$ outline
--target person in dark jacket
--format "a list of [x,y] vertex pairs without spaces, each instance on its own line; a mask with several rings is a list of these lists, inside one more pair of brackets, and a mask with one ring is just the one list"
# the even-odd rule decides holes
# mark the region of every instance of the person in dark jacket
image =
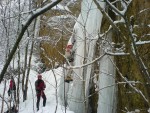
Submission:
[[37,100],[36,106],[37,108],[37,112],[39,109],[40,97],[44,98],[43,99],[43,108],[46,104],[46,96],[44,92],[44,91],[46,87],[45,83],[42,79],[42,75],[38,75],[38,79],[35,81],[35,85]]

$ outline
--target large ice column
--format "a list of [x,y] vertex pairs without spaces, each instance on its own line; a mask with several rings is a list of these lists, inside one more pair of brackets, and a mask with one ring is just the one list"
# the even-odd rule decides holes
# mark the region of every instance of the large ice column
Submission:
[[[82,3],[81,12],[78,18],[77,22],[74,27],[75,33],[76,43],[75,45],[76,47],[74,64],[78,66],[83,64],[84,60],[86,59],[86,63],[91,62],[93,59],[95,46],[97,41],[96,37],[98,34],[99,30],[101,26],[102,19],[102,15],[94,3],[93,0],[83,0]],[[88,98],[85,98],[88,96],[89,84],[90,77],[92,72],[91,69],[92,67],[89,65],[90,66],[78,69],[74,69],[74,79],[72,87],[73,88],[69,90],[68,99],[68,105],[70,109],[76,113],[87,113],[86,108],[88,103],[86,103]],[[100,2],[102,7],[105,7],[105,3],[104,2]]]
[[[115,69],[113,63],[111,62],[115,60],[114,59],[113,56],[105,55],[100,61],[100,65],[99,82],[99,93],[98,108],[97,113],[116,113],[116,94],[115,77]],[[110,49],[110,47],[108,43],[105,43],[105,45],[103,49],[101,47],[101,55],[104,54],[104,50],[106,50]],[[112,32],[108,33],[107,38],[109,41],[109,43],[111,43],[112,33],[110,33]]]
[[[70,109],[71,110],[75,112],[76,113],[82,113],[86,112],[83,110],[85,110],[84,103],[84,89],[83,84],[84,86],[83,81],[83,68],[79,68],[81,69],[74,69],[73,72],[73,82],[72,87],[73,88],[69,89],[68,98],[68,105]],[[74,27],[75,31],[76,45],[75,43],[76,49],[75,54],[74,65],[79,65],[83,64],[84,56],[84,49],[85,45],[84,41],[85,41],[84,33],[84,29],[82,25],[83,24],[77,23],[80,22],[82,23],[81,14],[78,18],[78,22],[76,23]]]
[[[93,60],[95,53],[95,49],[96,43],[98,39],[98,33],[100,32],[102,21],[103,16],[102,14],[97,7],[93,1],[94,0],[89,0],[88,2],[84,3],[84,5],[83,9],[87,9],[86,10],[90,9],[90,11],[88,13],[88,18],[86,24],[86,33],[87,41],[86,39],[87,43],[87,63],[93,62],[91,61]],[[85,88],[85,92],[86,96],[88,96],[89,90],[89,83],[91,79],[91,75],[93,75],[92,70],[92,65],[88,65],[86,71],[87,69],[86,74],[86,79],[85,84],[86,82]],[[101,7],[104,8],[105,6],[105,2],[99,2]]]

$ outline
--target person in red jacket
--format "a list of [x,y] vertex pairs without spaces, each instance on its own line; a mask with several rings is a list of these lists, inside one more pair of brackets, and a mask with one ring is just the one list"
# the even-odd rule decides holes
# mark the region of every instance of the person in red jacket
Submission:
[[44,98],[43,99],[43,108],[46,104],[46,96],[44,92],[44,91],[46,87],[45,83],[42,79],[42,75],[38,75],[38,79],[35,81],[35,85],[37,100],[36,106],[37,108],[37,112],[39,109],[40,97]]
[[10,95],[12,99],[15,100],[16,100],[16,87],[15,82],[13,76],[12,76],[10,80],[9,88],[8,93],[9,97]]

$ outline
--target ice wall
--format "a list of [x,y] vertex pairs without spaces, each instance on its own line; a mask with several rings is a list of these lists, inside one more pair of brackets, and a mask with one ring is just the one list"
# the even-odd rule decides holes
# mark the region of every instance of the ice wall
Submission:
[[[82,3],[81,12],[76,23],[74,27],[75,32],[76,46],[75,50],[76,48],[75,55],[76,53],[74,64],[76,66],[82,65],[82,64],[91,62],[93,59],[93,58],[95,51],[95,47],[97,39],[97,36],[101,26],[102,19],[102,15],[94,3],[93,0],[83,0]],[[89,65],[86,67],[78,69],[74,69],[74,79],[72,89],[69,90],[68,103],[70,109],[76,113],[88,113],[87,109],[88,107],[88,97],[87,99],[89,92],[89,83],[91,75],[93,74],[91,70],[92,66],[90,65]],[[100,2],[102,7],[105,7],[105,3],[104,2]]]
[[[99,64],[100,62],[99,81],[99,95],[98,106],[97,113],[116,113],[116,94],[115,77],[115,69],[112,62],[114,62],[114,60],[113,56],[106,55],[100,60]],[[103,46],[103,50],[101,47],[100,53],[101,55],[105,53],[103,52],[106,51],[112,48],[109,45],[110,42],[111,44],[112,38],[112,32],[110,31],[107,35],[107,37],[106,37],[109,42],[104,43],[106,44]]]
[[[82,3],[81,12],[74,27],[74,36],[75,40],[76,40],[74,45],[75,53],[74,66],[79,66],[84,64],[85,63],[89,63],[93,60],[95,52],[95,48],[98,37],[98,33],[100,30],[103,16],[99,10],[98,10],[96,5],[94,4],[93,0],[83,0]],[[70,82],[69,91],[65,92],[67,96],[67,100],[68,106],[70,109],[76,113],[87,113],[89,112],[87,108],[89,108],[88,103],[89,88],[89,84],[91,79],[91,76],[94,74],[92,70],[92,65],[89,65],[83,68],[81,68],[73,69],[73,81],[72,85]],[[113,57],[108,56],[104,56],[100,61],[99,86],[99,88],[104,90],[100,90],[99,94],[98,109],[98,113],[114,113],[115,105],[115,97],[116,99],[115,92],[115,86],[113,85],[115,82],[115,73],[113,65],[111,62],[110,58],[111,58],[113,62]],[[105,2],[99,1],[101,7],[104,8],[105,6]],[[111,32],[108,37],[111,42]],[[101,49],[101,55],[105,52]],[[110,47],[106,43],[106,48]]]

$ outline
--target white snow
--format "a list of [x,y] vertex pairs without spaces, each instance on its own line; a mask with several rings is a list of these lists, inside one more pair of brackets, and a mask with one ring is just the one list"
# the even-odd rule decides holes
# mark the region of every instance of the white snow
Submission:
[[[41,97],[40,105],[40,109],[37,113],[61,113],[65,112],[65,108],[59,104],[59,100],[57,104],[56,97],[56,89],[59,88],[58,83],[59,85],[61,74],[62,76],[62,68],[60,67],[52,71],[52,70],[47,71],[43,73],[42,74],[44,82],[45,80],[46,86],[45,92],[47,99],[46,106],[44,107],[42,107],[42,103],[43,101]],[[36,97],[35,89],[34,85],[36,78],[37,80],[37,75],[38,73],[32,70],[31,70],[29,79],[28,90],[28,98],[24,103],[22,100],[22,90],[20,90],[20,98],[19,113],[36,113]],[[9,87],[9,80],[7,80],[5,96],[5,100],[8,101],[9,99],[8,94],[7,96],[7,91]],[[0,95],[4,94],[3,93],[4,87],[4,82],[2,82],[0,86]],[[67,108],[66,108],[66,113],[74,113]],[[7,105],[5,103],[4,107],[4,111],[8,110],[7,109]],[[56,87],[56,83],[55,78],[53,72],[54,72],[56,76],[57,84],[58,87]],[[0,109],[1,107],[2,100],[0,97]],[[15,78],[15,82],[16,80],[18,78]],[[0,67],[1,68],[2,68],[2,64]],[[57,110],[56,108],[57,106]],[[21,86],[21,83],[20,84]],[[56,112],[55,111],[56,109]]]
[[63,10],[70,12],[71,12],[67,6],[64,6],[60,4],[58,4],[58,5],[52,8],[52,9]]

